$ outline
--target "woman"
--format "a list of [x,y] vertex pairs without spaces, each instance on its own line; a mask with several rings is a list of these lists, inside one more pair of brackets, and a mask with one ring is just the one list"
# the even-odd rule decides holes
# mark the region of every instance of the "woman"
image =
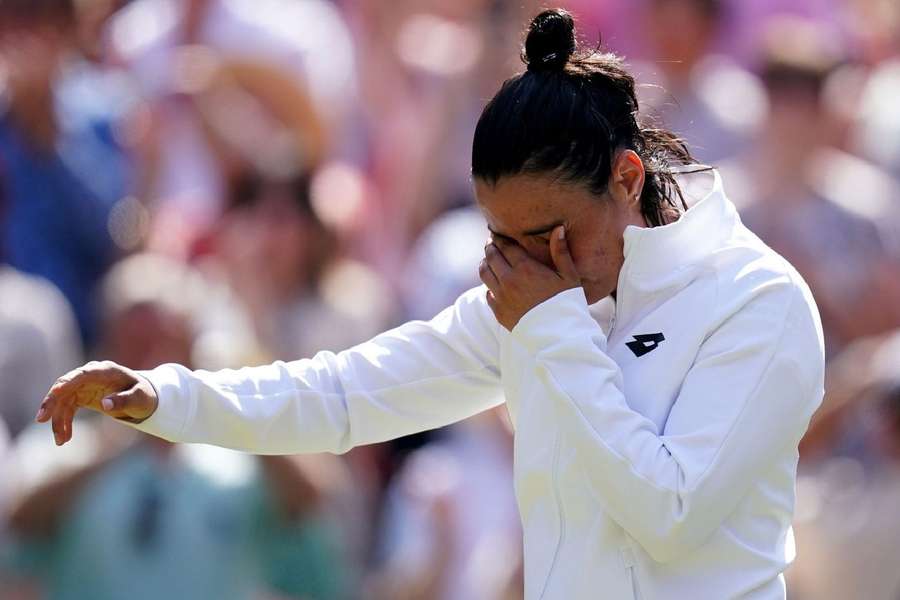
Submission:
[[[636,598],[785,598],[782,572],[792,558],[791,528],[798,443],[823,394],[823,343],[817,311],[807,288],[793,269],[742,226],[716,172],[703,168],[677,182],[675,173],[694,161],[671,134],[639,126],[633,80],[613,54],[577,53],[573,21],[566,12],[551,9],[534,18],[524,47],[525,72],[508,80],[482,113],[474,138],[473,169],[477,199],[493,234],[480,270],[485,286],[469,291],[430,322],[411,322],[339,354],[321,352],[313,359],[236,371],[192,372],[176,364],[138,373],[110,363],[93,363],[60,379],[45,400],[37,420],[52,420],[58,444],[70,439],[72,413],[82,405],[133,423],[139,429],[175,441],[213,443],[260,453],[335,452],[458,421],[506,400],[515,428],[515,486],[524,529],[525,590],[527,599]],[[686,197],[700,197],[688,210]]]

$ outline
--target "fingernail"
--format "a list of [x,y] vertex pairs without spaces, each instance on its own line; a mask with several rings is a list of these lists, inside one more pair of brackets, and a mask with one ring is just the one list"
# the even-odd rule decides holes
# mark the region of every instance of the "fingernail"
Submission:
[[558,237],[559,240],[564,240],[565,238],[565,226],[561,226],[559,230]]
[[103,408],[108,411],[113,409],[113,401],[110,397],[106,397],[102,399],[101,403]]
[[44,416],[46,412],[45,408],[40,408],[35,418],[36,421],[40,422],[41,420]]

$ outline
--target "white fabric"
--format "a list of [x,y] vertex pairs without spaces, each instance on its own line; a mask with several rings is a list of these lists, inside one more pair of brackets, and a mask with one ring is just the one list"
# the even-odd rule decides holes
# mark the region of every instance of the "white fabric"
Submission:
[[[705,182],[706,192],[677,223],[646,229],[629,226],[625,232],[625,263],[620,274],[614,315],[598,323],[579,288],[563,292],[527,313],[510,334],[498,325],[485,301],[483,288],[472,289],[430,322],[411,322],[342,353],[320,353],[313,359],[235,371],[193,372],[172,364],[144,373],[160,393],[159,409],[138,428],[171,440],[212,443],[260,453],[340,451],[457,421],[506,400],[515,429],[515,475],[517,499],[524,527],[525,591],[527,600],[609,598],[676,599],[785,598],[783,571],[793,558],[791,528],[799,441],[823,395],[823,340],[815,302],[796,271],[745,228],[725,195],[717,172],[689,176]],[[635,335],[664,334],[654,350],[639,356],[626,345]]]

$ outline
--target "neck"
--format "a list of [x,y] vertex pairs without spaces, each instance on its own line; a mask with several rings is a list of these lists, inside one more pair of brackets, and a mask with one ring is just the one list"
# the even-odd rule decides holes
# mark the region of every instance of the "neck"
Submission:
[[676,206],[668,206],[660,210],[660,221],[659,225],[667,225],[678,221],[682,215],[684,210]]
[[633,223],[644,228],[649,228],[667,225],[678,221],[682,215],[684,211],[681,207],[667,203],[665,203],[656,209],[654,213],[647,215],[641,215],[641,224]]

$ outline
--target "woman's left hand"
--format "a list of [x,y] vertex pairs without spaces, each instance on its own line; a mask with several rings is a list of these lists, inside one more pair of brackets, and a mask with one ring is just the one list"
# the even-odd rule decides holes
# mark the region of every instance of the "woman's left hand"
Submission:
[[534,259],[520,246],[515,243],[496,238],[485,247],[485,257],[478,268],[481,281],[488,287],[487,301],[498,321],[507,329],[511,331],[522,317],[534,307],[565,290],[579,287],[581,283],[566,240],[564,226],[560,225],[553,230],[550,240],[550,252],[555,270]]

